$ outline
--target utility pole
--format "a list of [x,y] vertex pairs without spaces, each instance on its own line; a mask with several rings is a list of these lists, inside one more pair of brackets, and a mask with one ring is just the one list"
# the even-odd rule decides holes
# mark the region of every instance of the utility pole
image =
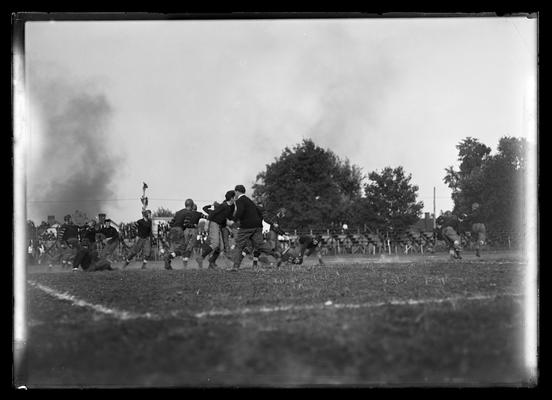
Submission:
[[435,230],[436,226],[436,200],[435,202],[436,196],[436,190],[434,186],[433,191],[433,227]]

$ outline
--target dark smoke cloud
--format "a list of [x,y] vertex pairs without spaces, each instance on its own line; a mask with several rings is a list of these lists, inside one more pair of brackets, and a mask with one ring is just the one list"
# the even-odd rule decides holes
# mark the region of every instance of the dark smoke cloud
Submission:
[[29,213],[45,220],[48,215],[55,215],[60,222],[65,214],[72,214],[77,210],[85,212],[90,218],[101,212],[106,201],[113,198],[113,186],[116,173],[121,161],[120,157],[112,154],[108,146],[109,125],[113,110],[105,94],[89,83],[73,81],[59,73],[37,69],[29,75],[30,88],[29,92],[32,105],[30,118],[35,129],[31,129],[31,150],[27,162],[29,166],[28,191],[28,205]]

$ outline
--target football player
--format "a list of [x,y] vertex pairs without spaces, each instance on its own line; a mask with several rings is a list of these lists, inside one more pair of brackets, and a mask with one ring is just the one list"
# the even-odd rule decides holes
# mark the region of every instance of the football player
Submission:
[[436,219],[437,237],[445,241],[445,242],[449,248],[449,252],[451,259],[461,259],[461,239],[458,233],[459,229],[459,225],[460,219],[451,213],[447,212]]
[[288,260],[294,264],[301,265],[305,256],[309,256],[314,253],[317,255],[318,261],[318,265],[325,265],[325,263],[323,262],[321,253],[322,239],[321,235],[313,236],[307,235],[303,235],[298,238],[299,248],[299,254],[294,257],[292,255],[288,256]]

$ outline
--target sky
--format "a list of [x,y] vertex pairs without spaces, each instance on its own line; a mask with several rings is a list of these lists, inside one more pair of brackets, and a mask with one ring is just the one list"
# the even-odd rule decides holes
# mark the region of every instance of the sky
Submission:
[[402,165],[419,189],[419,200],[424,202],[424,212],[433,212],[433,192],[436,188],[436,211],[452,209],[451,190],[443,183],[446,166],[458,165],[456,144],[470,135],[496,150],[500,136],[524,137],[536,143],[537,20],[520,17],[439,18],[109,21],[59,21],[27,22],[25,26],[25,79],[27,134],[25,163],[27,218],[38,222],[53,214],[59,220],[77,208],[92,216],[103,211],[116,221],[125,222],[141,218],[142,182],[148,183],[149,209],[164,207],[176,211],[184,207],[184,199],[191,198],[200,206],[222,200],[225,192],[242,183],[250,194],[257,175],[287,147],[292,148],[306,138],[361,167],[364,174]]

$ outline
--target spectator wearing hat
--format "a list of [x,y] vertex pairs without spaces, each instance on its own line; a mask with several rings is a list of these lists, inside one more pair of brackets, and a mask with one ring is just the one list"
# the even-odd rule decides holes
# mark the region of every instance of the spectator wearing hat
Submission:
[[137,229],[137,237],[135,243],[131,249],[130,252],[126,258],[123,268],[126,268],[129,264],[133,257],[135,257],[138,253],[142,252],[142,269],[146,268],[148,258],[151,256],[151,243],[152,229],[151,210],[145,210],[142,212],[143,218],[131,224]]
[[254,252],[264,253],[273,256],[278,260],[277,265],[281,265],[281,257],[279,252],[272,250],[270,244],[264,242],[262,232],[263,222],[262,212],[253,201],[245,195],[245,187],[242,185],[238,185],[234,188],[236,193],[235,208],[233,219],[241,225],[237,231],[236,244],[236,252],[234,258],[234,264],[231,271],[237,271],[245,255],[244,251],[250,242]]
[[206,206],[202,209],[208,213],[208,218],[209,224],[207,241],[203,244],[201,255],[196,258],[199,268],[203,268],[203,261],[211,252],[212,254],[209,260],[209,268],[216,268],[216,260],[222,251],[226,251],[229,245],[225,244],[223,230],[226,230],[227,220],[233,217],[234,209],[234,201],[235,193],[233,190],[226,192],[224,201],[216,206],[211,212],[210,206]]

